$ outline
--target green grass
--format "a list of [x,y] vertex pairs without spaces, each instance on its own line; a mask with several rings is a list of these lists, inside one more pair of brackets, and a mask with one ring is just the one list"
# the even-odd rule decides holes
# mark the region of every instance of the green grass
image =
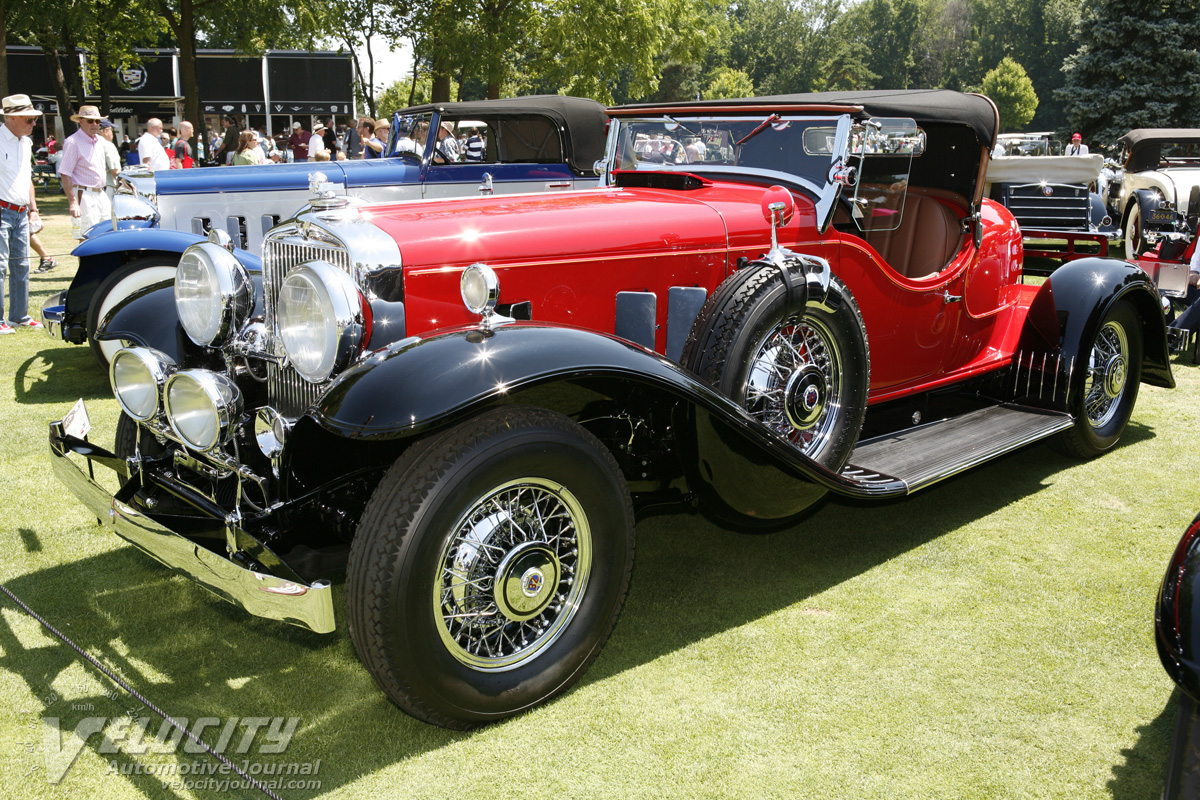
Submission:
[[[97,443],[111,443],[117,408],[89,351],[26,330],[0,340],[0,363],[9,379],[0,402],[0,579],[85,649],[116,669],[157,704],[177,717],[300,717],[295,738],[282,756],[238,755],[263,764],[320,761],[321,791],[279,789],[282,797],[532,797],[1099,798],[1158,798],[1176,704],[1153,645],[1152,604],[1171,549],[1197,509],[1199,367],[1176,362],[1176,391],[1143,387],[1132,425],[1118,450],[1093,462],[1074,463],[1039,445],[899,502],[882,505],[826,504],[796,529],[762,537],[722,532],[697,517],[662,517],[641,523],[633,589],[612,640],[578,688],[552,704],[472,734],[451,733],[415,722],[390,706],[357,661],[345,630],[325,637],[246,616],[103,532],[51,476],[45,429],[80,397],[87,399]],[[97,735],[58,786],[44,778],[44,716],[58,717],[69,731],[86,716],[118,716],[137,703],[105,695],[109,684],[0,597],[0,795],[28,798],[253,797],[249,791],[175,791],[157,777],[108,774],[109,760],[123,767],[212,761],[207,756],[103,754]],[[58,270],[33,278],[33,307],[68,283],[75,261],[65,258]],[[56,253],[71,248],[60,201],[47,238]]]

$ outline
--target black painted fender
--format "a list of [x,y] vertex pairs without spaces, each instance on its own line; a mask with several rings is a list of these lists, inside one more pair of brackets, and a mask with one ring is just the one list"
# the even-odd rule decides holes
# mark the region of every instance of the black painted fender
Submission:
[[[576,328],[513,322],[489,331],[478,328],[449,329],[424,338],[412,337],[382,349],[338,377],[302,421],[339,439],[383,443],[416,438],[457,423],[484,410],[506,404],[534,405],[555,410],[586,424],[597,419],[659,419],[659,428],[669,428],[672,454],[691,491],[704,496],[707,507],[726,519],[779,520],[795,516],[831,490],[855,494],[853,483],[815,463],[748,416],[741,407],[699,382],[696,378],[666,358],[614,336]],[[283,455],[284,464],[322,458],[319,446],[305,444],[299,423]]]
[[[87,313],[96,290],[107,277],[128,262],[148,256],[161,255],[177,259],[188,246],[205,241],[205,237],[188,232],[157,228],[108,231],[91,237],[80,243],[71,253],[79,259],[78,269],[64,296],[64,321],[68,327],[85,326]],[[261,258],[243,249],[234,249],[234,255],[252,274],[261,272]]]
[[1054,360],[1061,374],[1069,376],[1065,393],[1060,392],[1053,398],[1055,406],[1069,410],[1085,382],[1088,350],[1104,317],[1115,303],[1125,299],[1137,312],[1142,323],[1143,347],[1142,383],[1173,389],[1176,384],[1170,367],[1165,321],[1157,289],[1146,274],[1128,262],[1105,258],[1084,258],[1067,263],[1057,268],[1041,287],[1030,308],[1021,337],[1017,360],[1028,359],[1037,369],[1042,355]]
[[[1137,202],[1141,215],[1141,226],[1143,233],[1149,230],[1158,230],[1164,226],[1150,226],[1147,221],[1150,215],[1150,212],[1160,207],[1161,203],[1161,195],[1156,191],[1152,189],[1139,189],[1134,191],[1132,200]],[[1165,228],[1170,229],[1170,224]]]

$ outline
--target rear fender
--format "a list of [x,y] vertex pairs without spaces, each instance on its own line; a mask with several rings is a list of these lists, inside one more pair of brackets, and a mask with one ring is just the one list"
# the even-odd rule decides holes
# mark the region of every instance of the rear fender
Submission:
[[[1058,267],[1041,287],[1032,303],[1022,332],[1017,357],[1017,394],[1027,391],[1029,401],[1041,400],[1045,405],[1062,410],[1073,408],[1076,395],[1083,390],[1089,348],[1104,318],[1115,303],[1124,299],[1133,306],[1141,320],[1143,344],[1142,383],[1173,389],[1175,382],[1170,368],[1165,322],[1158,293],[1147,274],[1125,261],[1102,258],[1083,258]],[[1031,385],[1040,387],[1035,397]]]
[[[705,509],[719,517],[751,524],[789,518],[808,508],[839,483],[839,476],[816,464],[746,415],[739,406],[708,388],[670,360],[616,337],[573,328],[514,322],[492,331],[454,328],[423,339],[412,337],[380,350],[339,377],[297,425],[283,454],[284,471],[301,486],[318,484],[332,457],[363,463],[372,451],[394,453],[417,439],[460,422],[489,408],[507,404],[534,405],[563,413],[593,430],[613,451],[632,486],[658,482],[661,487],[682,477],[687,491],[700,496]],[[652,440],[657,459],[638,452],[644,440]]]

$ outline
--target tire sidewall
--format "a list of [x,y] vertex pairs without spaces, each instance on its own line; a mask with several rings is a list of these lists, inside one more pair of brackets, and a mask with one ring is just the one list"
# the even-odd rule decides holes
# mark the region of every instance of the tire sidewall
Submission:
[[109,358],[104,346],[110,343],[95,339],[97,328],[104,315],[118,303],[138,290],[167,277],[167,269],[173,275],[178,266],[163,256],[149,256],[125,264],[115,270],[100,282],[90,300],[86,317],[87,339],[94,355],[101,365],[107,367]]
[[[439,713],[458,719],[487,720],[507,716],[549,699],[569,687],[592,660],[607,637],[624,596],[632,557],[631,530],[612,510],[628,507],[627,494],[622,483],[611,480],[602,458],[578,438],[554,428],[533,428],[490,439],[458,459],[449,474],[422,500],[412,520],[410,530],[398,552],[382,623],[388,632],[385,643],[388,658],[426,704]],[[463,664],[447,651],[438,631],[432,589],[443,549],[454,532],[452,528],[473,503],[510,479],[538,476],[559,482],[577,497],[591,528],[592,564],[588,583],[575,614],[558,638],[529,662],[506,671],[484,672]]]

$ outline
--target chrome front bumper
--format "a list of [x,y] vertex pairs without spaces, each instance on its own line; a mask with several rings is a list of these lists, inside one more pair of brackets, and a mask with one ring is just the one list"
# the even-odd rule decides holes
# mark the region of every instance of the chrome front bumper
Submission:
[[112,496],[68,457],[72,452],[88,460],[90,464],[104,466],[121,473],[124,463],[114,454],[65,433],[62,421],[50,422],[49,440],[55,476],[105,524],[118,535],[173,570],[186,576],[210,591],[253,615],[297,625],[319,633],[335,631],[331,585],[324,580],[308,585],[250,570],[170,530],[142,513],[136,508]]

